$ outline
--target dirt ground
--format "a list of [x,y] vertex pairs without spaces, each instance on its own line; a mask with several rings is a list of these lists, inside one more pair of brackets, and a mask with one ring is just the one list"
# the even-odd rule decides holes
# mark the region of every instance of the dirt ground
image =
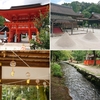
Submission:
[[51,100],[72,100],[72,98],[70,97],[68,88],[64,86],[64,79],[63,78],[53,77],[52,75],[51,82]]
[[86,28],[85,27],[84,31],[81,27],[80,29],[76,30],[75,29],[72,36],[70,31],[67,33],[65,34],[69,34],[69,36],[67,35],[63,35],[65,36],[61,35],[50,37],[50,49],[52,50],[56,50],[60,49],[58,50],[69,49],[67,50],[71,49],[75,50],[77,49],[81,50],[80,49],[84,50],[82,49],[90,49],[88,50],[95,49],[100,49],[100,29],[96,29],[92,30],[93,29],[88,29],[88,33]]

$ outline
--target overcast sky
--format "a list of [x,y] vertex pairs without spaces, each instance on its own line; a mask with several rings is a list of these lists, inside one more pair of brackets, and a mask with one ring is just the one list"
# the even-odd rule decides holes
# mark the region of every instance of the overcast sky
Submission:
[[29,4],[33,4],[38,3],[45,4],[49,3],[49,0],[0,0],[0,9],[8,9],[12,6],[23,5]]
[[90,2],[97,3],[98,3],[99,0],[51,0],[52,3],[61,4],[65,3],[63,2],[68,2],[66,3],[74,1],[84,2],[88,2],[92,3]]

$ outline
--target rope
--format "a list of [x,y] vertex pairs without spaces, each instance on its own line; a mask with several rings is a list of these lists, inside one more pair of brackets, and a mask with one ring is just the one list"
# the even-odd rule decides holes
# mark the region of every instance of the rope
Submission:
[[30,68],[30,66],[20,57],[12,50],[10,51],[14,52],[12,53],[16,55],[14,56],[17,56],[26,66]]

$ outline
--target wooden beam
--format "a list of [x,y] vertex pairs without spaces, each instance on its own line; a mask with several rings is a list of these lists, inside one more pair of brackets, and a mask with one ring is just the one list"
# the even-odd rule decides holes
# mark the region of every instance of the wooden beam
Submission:
[[25,57],[21,58],[22,59],[17,58],[11,58],[5,57],[7,58],[1,58],[0,56],[0,61],[12,61],[13,60],[17,62],[17,61],[21,61],[21,59],[24,61],[28,61],[37,62],[49,62],[49,58],[31,58]]
[[[49,67],[49,62],[38,62],[26,61],[27,64],[31,67]],[[16,61],[16,65],[18,67],[19,66],[23,67],[27,67],[27,65],[21,61],[17,61],[19,62]],[[10,67],[10,61],[0,61],[2,64],[2,66],[6,66]]]
[[38,52],[40,51],[36,52],[32,51],[28,52],[30,51],[25,52],[17,51],[13,51],[16,53],[14,54],[14,53],[10,51],[0,51],[0,57],[4,57],[4,53],[5,55],[5,57],[16,57],[14,58],[18,57],[15,55],[16,54],[20,57],[27,57],[32,58],[30,57],[35,58],[49,58],[49,52],[48,51],[44,52]]
[[[2,84],[13,85],[37,85],[36,80],[30,80],[30,82],[31,83],[27,84],[26,80],[14,79],[2,79]],[[43,85],[43,82],[46,82],[47,85],[49,85],[49,80],[40,80],[39,83],[39,85]]]
[[31,67],[49,67],[49,51],[47,50],[42,50],[44,51],[40,50],[36,50],[32,51],[0,51],[0,62],[1,62],[3,66],[8,66],[9,67],[10,66],[10,62],[13,60],[16,61],[17,65],[15,66],[22,66],[26,67],[24,66],[28,67],[22,62],[24,61]]

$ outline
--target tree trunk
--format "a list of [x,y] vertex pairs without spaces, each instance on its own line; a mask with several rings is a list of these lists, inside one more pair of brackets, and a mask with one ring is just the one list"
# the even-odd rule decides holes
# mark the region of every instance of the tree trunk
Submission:
[[96,54],[95,50],[93,50],[94,60],[94,67],[96,64]]

